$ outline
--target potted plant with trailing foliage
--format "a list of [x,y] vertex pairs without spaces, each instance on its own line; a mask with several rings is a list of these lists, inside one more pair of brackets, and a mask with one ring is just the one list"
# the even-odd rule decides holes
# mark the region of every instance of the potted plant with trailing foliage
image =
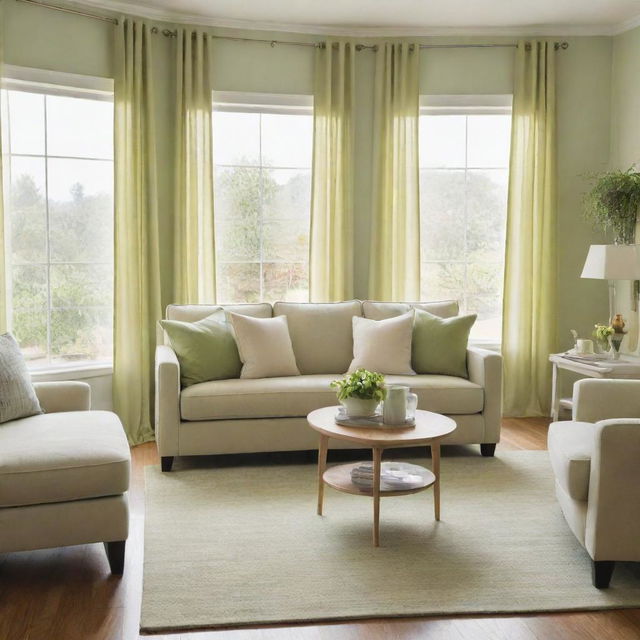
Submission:
[[382,374],[370,371],[360,368],[341,379],[332,381],[331,386],[337,389],[337,398],[345,408],[348,417],[366,417],[374,415],[379,404],[384,400],[386,393],[384,386],[385,380]]
[[594,184],[590,192],[586,194],[584,201],[585,217],[596,226],[613,235],[615,244],[634,244],[636,225],[640,203],[640,175],[633,166],[625,171],[617,170],[604,173],[594,178]]

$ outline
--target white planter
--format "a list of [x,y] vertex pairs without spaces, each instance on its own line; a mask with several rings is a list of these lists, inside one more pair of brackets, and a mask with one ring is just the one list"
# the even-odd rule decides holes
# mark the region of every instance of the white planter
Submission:
[[379,404],[378,400],[370,399],[363,399],[352,397],[341,401],[349,417],[368,417],[374,415]]

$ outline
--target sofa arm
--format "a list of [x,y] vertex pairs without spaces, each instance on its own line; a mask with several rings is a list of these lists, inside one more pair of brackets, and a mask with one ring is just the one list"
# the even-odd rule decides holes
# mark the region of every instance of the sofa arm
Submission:
[[160,456],[174,456],[179,454],[180,394],[181,389],[180,382],[180,366],[174,350],[169,345],[158,345],[156,349],[155,366],[155,427],[157,447]]
[[594,423],[603,420],[618,418],[640,418],[640,380],[583,379],[575,382],[573,392],[573,420]]
[[502,411],[502,356],[498,353],[485,349],[470,347],[467,351],[467,364],[470,381],[483,387],[484,391],[484,401],[483,414],[485,426],[484,443],[497,443],[500,439],[500,435]]
[[88,411],[91,407],[91,388],[87,383],[76,381],[60,381],[58,382],[44,382],[34,383],[34,388],[40,404],[45,413],[52,413],[72,411]]
[[596,423],[594,433],[594,448],[591,463],[585,538],[585,546],[593,560],[620,561],[640,561],[640,466],[637,461],[640,448],[640,419],[622,419],[604,420]]

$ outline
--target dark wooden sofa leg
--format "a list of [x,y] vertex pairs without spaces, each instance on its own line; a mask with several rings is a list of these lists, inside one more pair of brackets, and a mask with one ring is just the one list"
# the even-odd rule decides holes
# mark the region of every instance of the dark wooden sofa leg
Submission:
[[615,565],[615,561],[592,561],[592,582],[594,587],[598,589],[605,589],[609,587],[610,582]]
[[161,459],[161,468],[162,472],[169,472],[171,471],[174,460],[174,456],[162,456]]
[[495,453],[496,443],[482,443],[480,445],[481,453],[483,457],[493,457]]
[[126,541],[104,542],[105,549],[112,574],[118,575],[122,575],[124,570],[125,553]]

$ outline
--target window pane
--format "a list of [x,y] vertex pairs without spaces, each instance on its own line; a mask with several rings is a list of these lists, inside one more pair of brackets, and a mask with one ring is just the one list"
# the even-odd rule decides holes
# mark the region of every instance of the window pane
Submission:
[[441,116],[421,116],[419,131],[419,158],[420,166],[426,168],[460,168],[465,166],[465,116],[451,115]]
[[260,263],[225,263],[217,262],[217,296],[221,303],[246,302],[257,302],[261,301],[260,271]]
[[217,259],[224,262],[237,262],[258,261],[260,257],[260,226],[256,224],[238,224],[232,221],[220,221],[216,226],[216,245],[217,249],[216,254]]
[[422,169],[420,174],[421,240],[421,254],[423,260],[464,259],[465,247],[464,225],[465,221],[465,170],[428,170]]
[[10,153],[15,154],[44,154],[45,148],[45,140],[44,95],[17,91],[9,91],[9,123]]
[[12,267],[12,304],[15,309],[25,310],[46,308],[48,301],[47,274],[47,269],[46,265],[17,265]]
[[51,304],[53,308],[100,307],[110,304],[113,296],[113,282],[111,265],[63,264],[53,264],[50,268],[51,290]]
[[261,170],[257,168],[218,168],[215,173],[214,196],[215,216],[216,220],[227,218],[231,219],[238,223],[257,224],[260,215],[262,194],[261,193]]
[[47,96],[47,136],[48,154],[54,156],[60,156],[111,159],[113,155],[113,106],[112,102],[56,96]]
[[454,299],[462,301],[465,281],[465,271],[464,264],[454,263],[423,263],[422,270],[422,292],[421,296],[423,300],[431,300]]
[[112,359],[112,307],[78,307],[75,308],[52,309],[51,320],[51,359],[53,363],[70,363],[76,361],[103,361]]
[[479,339],[493,340],[500,339],[502,328],[502,293],[489,296],[469,296],[466,302],[466,312],[479,314],[472,330],[472,338]]
[[309,291],[308,288],[308,265],[305,263],[264,263],[264,300],[272,302],[279,301],[304,302],[308,302]]
[[213,130],[215,165],[245,165],[258,166],[260,162],[260,114],[250,113],[237,113],[215,112],[213,120]]
[[308,226],[309,211],[311,196],[311,170],[278,170],[272,169],[263,171],[263,182],[266,196],[264,200],[264,216],[265,220],[276,219],[286,219],[307,220]]
[[467,200],[467,240],[469,259],[478,260],[503,261],[504,257],[508,170],[470,170],[467,174],[466,196]]
[[45,363],[47,356],[47,329],[48,317],[47,306],[48,302],[47,271],[46,265],[22,265],[12,267],[12,288],[13,332],[29,365]]
[[262,114],[262,164],[267,166],[301,168],[310,168],[312,159],[312,133],[313,119],[311,115],[296,115]]
[[299,221],[274,221],[264,227],[263,257],[265,261],[284,262],[296,261],[303,263],[307,261],[309,249],[309,225],[307,220]]
[[12,157],[10,161],[11,183],[11,190],[9,210],[9,217],[11,230],[10,237],[10,245],[11,259],[13,263],[46,262],[47,258],[47,232],[45,190],[45,163],[43,158],[21,157]]
[[468,120],[468,133],[467,137],[468,167],[508,167],[510,146],[510,127],[511,121],[510,117],[502,115],[469,115]]
[[49,158],[48,163],[48,195],[50,201],[76,201],[85,197],[98,196],[110,196],[113,190],[113,163],[109,161],[68,159]]

